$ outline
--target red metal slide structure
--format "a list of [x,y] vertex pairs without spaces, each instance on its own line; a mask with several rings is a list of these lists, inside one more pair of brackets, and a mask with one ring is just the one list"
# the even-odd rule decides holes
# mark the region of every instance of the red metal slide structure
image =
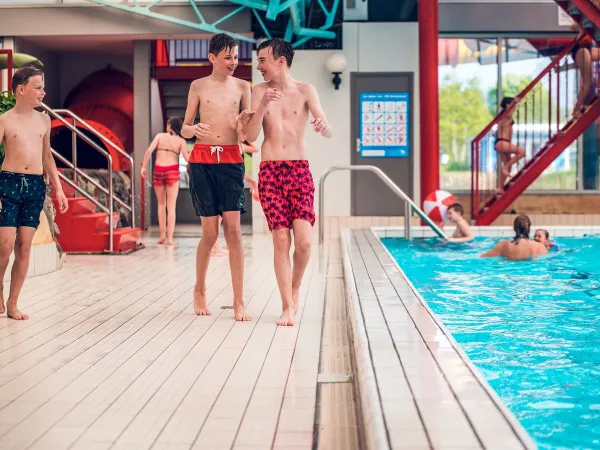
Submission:
[[[594,64],[593,91],[587,100],[582,114],[575,118],[572,114],[577,92],[578,71],[574,69],[571,52],[582,37],[573,40],[518,96],[517,106],[497,116],[471,143],[471,218],[476,225],[489,225],[513,203],[542,173],[567,148],[592,124],[600,117],[600,98],[598,94],[598,67]],[[494,143],[499,122],[511,114],[513,119],[515,131],[512,142],[526,151],[526,156],[518,164],[517,171],[500,191]],[[590,0],[556,1],[563,9],[593,37],[600,36],[600,9]]]

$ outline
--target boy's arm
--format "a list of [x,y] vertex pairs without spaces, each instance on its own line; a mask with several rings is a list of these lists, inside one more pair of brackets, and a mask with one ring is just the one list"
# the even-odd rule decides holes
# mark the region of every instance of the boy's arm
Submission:
[[188,96],[188,102],[181,132],[182,137],[189,139],[196,137],[198,138],[207,136],[210,132],[210,128],[208,125],[200,123],[195,126],[193,125],[199,105],[198,84],[196,80],[191,84]]
[[248,110],[250,110],[251,106],[251,89],[250,85],[247,81],[243,80],[240,80],[242,84],[242,90],[241,107],[241,111]]
[[244,135],[249,142],[254,142],[256,141],[261,130],[264,116],[271,101],[276,101],[280,100],[284,97],[283,94],[275,89],[269,88],[267,84],[264,83],[253,87],[251,99],[251,112],[246,111],[242,111],[239,118],[243,125],[243,131]]
[[316,90],[312,85],[308,85],[307,100],[308,106],[313,118],[312,123],[314,131],[319,133],[326,138],[332,138],[332,129],[328,122],[319,100]]
[[2,144],[4,139],[5,129],[5,123],[1,115],[0,116],[0,144]]
[[481,255],[482,258],[489,257],[493,257],[500,256],[502,255],[502,251],[504,247],[506,244],[506,242],[501,242],[498,244],[493,248],[487,252]]
[[63,213],[67,211],[68,207],[68,202],[62,188],[54,158],[51,152],[50,140],[51,124],[51,118],[46,114],[42,115],[46,128],[46,133],[43,138],[42,161],[43,166],[46,171],[55,190],[60,212]]
[[251,103],[251,113],[246,113],[245,116],[243,110],[240,119],[243,125],[242,132],[246,139],[250,142],[256,141],[259,135],[262,126],[262,122],[266,111],[266,105],[262,105],[262,98],[261,91],[262,89],[260,84],[252,88]]

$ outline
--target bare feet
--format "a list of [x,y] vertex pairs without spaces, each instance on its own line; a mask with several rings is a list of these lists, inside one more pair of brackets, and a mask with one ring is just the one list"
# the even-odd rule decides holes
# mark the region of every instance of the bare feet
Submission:
[[194,288],[194,310],[197,315],[211,315],[210,311],[207,309],[206,300],[206,296],[205,292],[202,292]]
[[299,308],[299,288],[292,288],[292,303],[294,311],[294,316],[298,314]]
[[167,242],[167,245],[171,246],[175,245],[175,242],[171,239],[170,238]]
[[16,306],[16,305],[7,304],[7,316],[12,318],[16,320],[28,320],[29,316],[28,315],[21,312]]
[[294,326],[295,320],[295,315],[293,311],[293,308],[286,308],[283,312],[280,318],[277,322],[277,325],[282,326]]
[[3,290],[0,290],[0,314],[4,314],[6,310],[5,305],[3,294]]
[[159,244],[163,244],[165,243],[166,239],[161,237],[157,242]]
[[247,312],[243,303],[240,303],[234,302],[234,312],[235,320],[238,321],[251,321],[252,319],[250,315]]

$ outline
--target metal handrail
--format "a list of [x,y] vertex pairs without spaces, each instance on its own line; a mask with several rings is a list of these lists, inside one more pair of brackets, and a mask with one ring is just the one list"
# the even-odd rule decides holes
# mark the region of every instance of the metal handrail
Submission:
[[[94,149],[107,158],[108,166],[108,182],[109,194],[108,211],[109,237],[109,252],[113,252],[114,245],[113,244],[113,201],[114,197],[113,186],[113,172],[112,157],[109,152],[103,149],[83,133],[46,105],[42,103],[43,109],[51,116],[58,120],[70,130],[85,141]],[[75,183],[68,183],[74,187]]]
[[332,166],[323,174],[320,180],[319,201],[319,243],[322,243],[324,238],[324,218],[325,203],[324,205],[325,182],[326,178],[332,173],[336,171],[346,170],[351,171],[369,171],[374,173],[399,197],[405,202],[405,237],[410,240],[412,238],[411,221],[412,211],[415,211],[420,218],[441,238],[447,239],[447,237],[441,229],[414,203],[411,198],[395,184],[380,168],[370,165],[342,165],[340,166]]
[[130,166],[130,187],[131,191],[130,198],[130,204],[128,205],[116,197],[114,198],[123,205],[131,214],[131,226],[135,228],[135,202],[134,171],[133,173],[134,165],[134,161],[132,156],[123,150],[79,116],[73,112],[67,109],[55,109],[54,112],[60,114],[64,114],[69,116],[76,121],[81,123],[85,128],[112,148],[119,154],[128,159]]
[[84,190],[63,174],[59,172],[58,173],[59,177],[65,181],[68,184],[75,189],[86,198],[91,201],[98,207],[105,212],[108,212],[108,209],[103,205]]
[[[62,162],[70,168],[75,171],[76,174],[82,177],[87,181],[91,183],[97,188],[103,192],[108,196],[109,195],[109,191],[93,178],[80,169],[78,168],[67,159],[54,149],[51,149],[54,157]],[[114,197],[114,201],[115,201],[127,209],[130,207],[123,201],[117,197]]]

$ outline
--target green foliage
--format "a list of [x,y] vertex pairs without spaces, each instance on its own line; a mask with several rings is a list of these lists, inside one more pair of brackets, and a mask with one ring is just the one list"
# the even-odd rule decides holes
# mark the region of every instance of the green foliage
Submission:
[[[14,107],[16,101],[13,93],[9,91],[5,91],[0,93],[0,115],[6,112]],[[4,142],[0,146],[0,167],[2,166],[4,159],[5,153]]]
[[463,83],[454,75],[447,75],[443,80],[439,92],[440,118],[440,150],[449,156],[449,160],[445,170],[469,170],[468,157],[470,150],[470,141],[476,135],[490,122],[493,117],[488,108],[485,94],[480,90],[477,79],[475,77]]

